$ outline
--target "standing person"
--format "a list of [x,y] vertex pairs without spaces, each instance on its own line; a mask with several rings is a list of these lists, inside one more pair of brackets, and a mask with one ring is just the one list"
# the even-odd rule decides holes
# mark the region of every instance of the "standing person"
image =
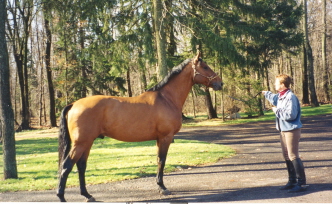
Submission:
[[286,162],[289,178],[289,182],[284,186],[280,188],[283,190],[289,190],[290,193],[298,192],[306,190],[305,186],[306,184],[306,180],[304,168],[303,164],[299,156],[299,143],[301,135],[301,130],[302,124],[300,120],[301,114],[301,109],[300,104],[298,99],[295,95],[289,88],[292,81],[292,78],[284,74],[276,76],[275,84],[275,88],[278,94],[274,94],[269,91],[262,91],[266,99],[273,105],[272,109],[276,116],[276,129],[280,131],[280,138],[283,156]]

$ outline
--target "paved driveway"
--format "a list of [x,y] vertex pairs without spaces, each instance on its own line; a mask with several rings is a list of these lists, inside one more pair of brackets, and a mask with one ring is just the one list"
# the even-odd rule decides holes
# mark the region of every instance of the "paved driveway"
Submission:
[[[281,153],[278,134],[274,122],[264,122],[215,127],[197,128],[183,128],[176,136],[177,138],[199,140],[228,145],[237,150],[237,156],[222,160],[212,165],[181,170],[166,175],[164,179],[165,185],[173,194],[169,196],[158,195],[154,177],[150,177],[98,185],[88,186],[88,190],[98,201],[107,202],[225,202],[258,203],[274,202],[279,203],[332,203],[332,114],[323,116],[307,117],[302,119],[304,126],[302,130],[302,139],[300,145],[300,154],[304,164],[309,186],[306,192],[291,194],[277,189],[287,182],[287,171]],[[42,202],[51,201],[58,202],[54,190],[37,192],[16,192],[0,194],[0,201],[19,202],[32,202],[37,201]],[[70,202],[81,202],[85,200],[79,194],[79,188],[66,188],[66,199]]]

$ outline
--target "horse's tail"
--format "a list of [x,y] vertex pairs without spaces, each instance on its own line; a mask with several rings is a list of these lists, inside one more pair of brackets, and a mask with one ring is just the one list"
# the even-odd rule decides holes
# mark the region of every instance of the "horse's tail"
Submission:
[[63,110],[61,114],[59,130],[58,141],[59,144],[58,147],[59,158],[58,163],[59,171],[61,171],[61,165],[69,153],[71,145],[71,141],[69,135],[68,127],[67,122],[67,118],[66,116],[69,110],[72,108],[73,104],[69,104],[71,105],[67,105]]

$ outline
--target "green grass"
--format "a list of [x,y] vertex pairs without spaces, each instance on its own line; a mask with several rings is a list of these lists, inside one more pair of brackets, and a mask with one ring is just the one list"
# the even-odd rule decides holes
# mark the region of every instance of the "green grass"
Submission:
[[[185,127],[189,127],[210,126],[218,126],[222,125],[239,124],[251,122],[258,122],[275,120],[275,115],[271,109],[270,111],[264,112],[264,116],[249,118],[244,113],[240,113],[240,114],[242,118],[238,119],[227,119],[224,121],[222,121],[221,115],[218,115],[219,119],[215,119],[207,120],[207,115],[199,115],[195,118],[189,116],[190,119],[184,121],[182,126]],[[322,105],[318,107],[303,107],[301,108],[302,112],[302,117],[318,115],[321,115],[332,114],[332,105],[330,104],[325,104],[327,105]]]
[[[87,184],[97,184],[155,175],[157,170],[156,159],[156,148],[155,141],[132,143],[127,143],[108,138],[96,140],[90,154],[86,176]],[[28,138],[20,139],[16,142],[17,156],[18,179],[14,179],[0,180],[0,192],[28,190],[27,191],[52,189],[56,188],[57,182],[57,138]],[[231,156],[236,153],[231,148],[221,145],[205,143],[197,141],[181,140],[177,140],[171,144],[166,163],[165,172],[175,171],[179,167],[183,168],[214,163],[223,158]],[[69,176],[67,186],[78,186],[78,174],[75,167]],[[1,153],[0,160],[0,169],[3,169],[3,160]],[[1,171],[0,176],[3,179],[3,174]],[[0,151],[2,153],[2,147]]]

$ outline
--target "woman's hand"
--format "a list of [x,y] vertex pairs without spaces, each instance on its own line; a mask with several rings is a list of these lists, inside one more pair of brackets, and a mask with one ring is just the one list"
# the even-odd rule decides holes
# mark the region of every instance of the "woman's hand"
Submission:
[[273,106],[272,109],[275,114],[277,110],[277,107]]

